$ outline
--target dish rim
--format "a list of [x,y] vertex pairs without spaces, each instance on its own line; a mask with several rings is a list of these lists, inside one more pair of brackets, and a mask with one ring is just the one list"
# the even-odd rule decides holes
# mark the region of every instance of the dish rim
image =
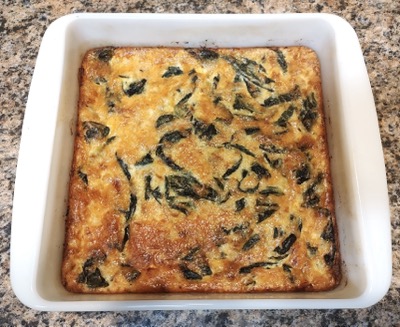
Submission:
[[[359,59],[363,59],[356,34],[349,24],[337,16],[325,14],[243,14],[236,15],[216,14],[72,14],[60,18],[51,24],[45,34],[42,41],[28,99],[24,121],[15,184],[11,244],[11,280],[13,289],[18,298],[26,305],[39,310],[75,311],[92,310],[193,309],[251,309],[274,308],[345,308],[369,306],[379,301],[386,293],[390,285],[391,267],[390,218],[385,171],[374,103],[368,77],[364,63],[360,66]],[[346,299],[284,298],[264,299],[244,299],[232,297],[228,299],[205,299],[200,296],[192,300],[171,300],[167,299],[155,300],[104,301],[90,300],[50,301],[42,297],[37,289],[36,276],[29,276],[29,273],[37,274],[39,262],[37,251],[27,260],[21,247],[27,236],[22,231],[27,222],[23,219],[24,205],[29,194],[26,188],[26,178],[29,178],[29,158],[32,153],[32,140],[38,139],[32,133],[40,133],[39,138],[46,136],[46,131],[38,131],[31,123],[35,121],[34,109],[37,105],[34,92],[40,93],[39,75],[45,64],[46,52],[45,45],[52,41],[62,33],[66,33],[73,23],[79,21],[91,21],[136,20],[162,20],[165,24],[172,21],[203,23],[207,21],[229,22],[240,25],[244,21],[285,20],[292,19],[306,21],[322,20],[334,27],[335,35],[335,42],[347,46],[355,53],[357,60],[355,71],[363,77],[359,93],[365,96],[363,103],[367,104],[368,128],[359,125],[352,134],[357,139],[351,143],[361,145],[361,140],[368,134],[373,146],[356,151],[350,161],[359,168],[361,162],[371,158],[371,152],[380,154],[373,160],[378,174],[372,178],[373,185],[378,185],[378,190],[369,194],[364,194],[362,187],[368,187],[372,179],[366,180],[360,173],[355,177],[359,190],[358,195],[374,202],[373,195],[385,191],[379,198],[378,204],[360,208],[363,219],[360,223],[370,232],[363,238],[371,238],[380,244],[380,249],[384,249],[384,254],[375,252],[370,246],[373,258],[383,263],[383,268],[373,271],[371,279],[380,276],[380,286],[369,283],[364,291],[356,298]],[[30,262],[29,272],[21,273],[18,268],[24,265],[24,259]],[[43,232],[40,225],[29,229],[41,237]],[[50,139],[43,143],[46,149],[52,149],[54,140]],[[42,185],[42,190],[48,194],[49,174],[46,181]],[[50,171],[52,161],[44,162],[45,170]],[[376,216],[383,216],[386,221],[384,225],[377,220]],[[377,236],[372,233],[379,226],[382,236]],[[348,83],[343,83],[341,91],[347,93]],[[50,88],[59,95],[58,84]],[[57,45],[66,47],[61,39]],[[23,276],[28,279],[25,283],[20,282]],[[32,206],[44,211],[43,207],[34,206],[32,202]],[[43,217],[39,217],[39,223],[43,223]],[[345,66],[350,64],[342,61]],[[353,113],[350,118],[355,119]],[[352,100],[349,105],[356,102]]]

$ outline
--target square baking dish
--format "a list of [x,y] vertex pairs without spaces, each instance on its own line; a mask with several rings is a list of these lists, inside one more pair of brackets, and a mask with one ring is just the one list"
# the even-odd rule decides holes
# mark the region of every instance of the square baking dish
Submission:
[[[71,14],[53,22],[44,35],[38,56],[29,94],[23,126],[14,195],[11,243],[11,279],[13,290],[22,303],[37,310],[52,311],[68,311],[226,309],[352,308],[366,307],[375,304],[386,294],[391,282],[391,250],[389,205],[384,162],[374,101],[363,57],[356,34],[349,24],[337,16],[324,14],[211,15],[139,14]],[[70,168],[73,152],[78,94],[78,71],[84,54],[88,49],[101,46],[192,47],[258,47],[306,45],[316,51],[320,59],[328,141],[330,152],[333,184],[342,260],[343,280],[339,287],[329,292],[315,292],[239,294],[147,294],[85,295],[68,293],[62,286],[60,276]]]

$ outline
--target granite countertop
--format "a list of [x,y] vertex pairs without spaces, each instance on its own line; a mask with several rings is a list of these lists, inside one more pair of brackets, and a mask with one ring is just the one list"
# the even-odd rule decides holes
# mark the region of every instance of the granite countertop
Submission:
[[[126,0],[118,2],[109,0],[99,2],[90,0],[71,1],[41,0],[2,0],[0,4],[0,105],[0,273],[2,277],[0,283],[0,325],[43,326],[85,325],[90,326],[157,326],[226,326],[230,325],[247,326],[269,325],[276,326],[399,326],[400,322],[400,162],[400,149],[398,141],[400,134],[399,93],[400,59],[400,3],[396,0],[292,0],[272,1],[250,0],[222,0],[218,1],[196,0],[192,1]],[[10,242],[13,193],[22,123],[30,84],[42,36],[51,22],[64,15],[78,12],[147,12],[170,13],[266,13],[315,12],[334,13],[346,19],[353,27],[358,35],[369,75],[376,104],[386,167],[391,214],[393,261],[393,277],[391,286],[387,294],[381,301],[369,308],[353,310],[284,310],[176,311],[110,312],[74,313],[40,312],[29,309],[19,302],[12,290],[10,282]]]

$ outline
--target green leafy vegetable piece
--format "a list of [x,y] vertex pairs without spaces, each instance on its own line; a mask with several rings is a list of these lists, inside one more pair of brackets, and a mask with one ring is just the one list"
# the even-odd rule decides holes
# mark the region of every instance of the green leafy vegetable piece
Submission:
[[217,75],[213,77],[213,88],[216,89],[218,85],[220,80],[220,77],[221,76]]
[[286,73],[288,68],[286,60],[284,55],[282,51],[280,50],[276,50],[277,56],[277,61],[284,73]]
[[329,266],[332,266],[334,264],[335,258],[335,250],[331,250],[333,251],[324,255],[324,259],[325,263]]
[[317,193],[317,186],[322,182],[323,178],[323,174],[319,173],[314,181],[308,187],[303,194],[303,206],[308,207],[316,207],[321,199]]
[[244,209],[246,204],[246,199],[244,198],[242,198],[240,199],[235,202],[236,208],[236,212],[239,212]]
[[128,165],[123,161],[123,159],[118,156],[116,152],[115,154],[117,161],[121,168],[124,174],[130,182],[131,178],[131,174],[130,174]]
[[264,100],[264,102],[261,106],[267,107],[271,107],[278,104],[289,102],[293,101],[300,97],[300,90],[299,86],[295,85],[297,86],[291,91],[287,93],[276,96],[272,96]]
[[282,242],[281,246],[276,247],[274,250],[276,252],[281,255],[286,254],[284,253],[288,252],[291,247],[295,242],[297,239],[296,235],[295,234],[291,234]]
[[82,180],[85,185],[88,185],[88,177],[86,173],[84,173],[80,170],[79,169],[77,173],[79,177]]
[[167,115],[162,115],[157,119],[156,124],[156,128],[162,127],[161,126],[171,122],[176,118],[174,115],[170,114],[165,114]]
[[183,70],[179,67],[173,66],[169,66],[166,71],[162,76],[162,78],[168,78],[174,76],[182,75],[183,74]]
[[240,274],[245,274],[249,273],[255,268],[261,268],[259,267],[267,268],[276,264],[277,263],[271,262],[256,262],[254,263],[240,268],[239,271]]
[[182,260],[191,262],[192,261],[194,260],[196,254],[199,252],[200,248],[201,247],[197,246],[193,248],[189,251],[189,253],[185,255],[182,259]]
[[86,284],[89,288],[100,288],[109,286],[109,284],[101,274],[101,272],[98,267],[95,266],[95,263],[98,261],[93,258],[89,258],[84,264],[82,268],[82,272],[78,275],[77,282]]
[[223,175],[222,178],[225,179],[234,173],[240,166],[242,162],[243,158],[244,157],[240,156],[240,159],[229,168],[226,171]]
[[91,121],[84,121],[83,123],[83,127],[85,139],[88,142],[95,139],[99,140],[104,138],[108,136],[110,129],[109,127],[97,122]]
[[125,246],[128,241],[130,237],[130,231],[129,226],[126,226],[124,230],[124,235],[121,248],[121,252],[125,247]]
[[257,223],[261,223],[262,222],[273,215],[278,209],[278,207],[277,206],[268,207],[268,208],[262,212],[258,214],[258,219]]
[[191,270],[185,265],[180,265],[180,269],[183,274],[184,278],[190,280],[201,280],[202,278],[202,276],[196,272],[195,272]]
[[128,210],[125,213],[125,215],[126,221],[130,220],[134,214],[136,210],[137,203],[137,199],[136,195],[135,195],[131,193],[130,196],[130,202]]
[[248,135],[252,135],[257,133],[260,132],[260,128],[256,127],[252,127],[250,128],[246,128],[244,129],[247,136]]
[[302,164],[300,168],[295,171],[296,183],[298,184],[302,184],[307,181],[311,178],[311,175],[309,165],[305,164]]
[[277,125],[281,127],[287,127],[288,120],[290,119],[294,112],[295,108],[294,106],[289,106],[289,108],[283,112],[279,118],[276,122]]
[[183,139],[187,137],[179,131],[173,131],[165,134],[164,134],[160,140],[160,143],[166,142],[175,143],[179,142],[182,138]]
[[257,164],[256,162],[251,165],[251,169],[258,177],[260,179],[264,177],[269,177],[271,176],[268,170],[264,167],[258,163]]
[[242,248],[243,251],[247,251],[254,247],[261,239],[260,235],[258,234],[254,234],[246,241]]
[[331,221],[329,221],[327,225],[325,227],[322,234],[321,233],[321,238],[325,240],[330,242],[334,242],[335,238],[334,230],[333,225]]
[[160,200],[162,198],[162,194],[158,186],[154,189],[152,189],[151,185],[152,177],[151,175],[147,175],[145,178],[145,200],[149,200],[151,195],[152,196],[153,196],[155,200],[159,203],[161,203]]
[[165,164],[171,168],[176,171],[179,171],[183,169],[183,168],[176,164],[171,158],[167,156],[164,152],[163,146],[160,144],[159,144],[156,149],[156,154]]
[[299,117],[303,125],[306,129],[307,131],[311,131],[312,128],[318,116],[317,107],[317,101],[316,101],[314,93],[312,93],[304,100],[303,101],[303,107],[301,111],[300,112]]
[[142,79],[138,81],[135,81],[124,87],[123,88],[124,93],[129,97],[143,93],[147,81],[146,79]]
[[269,186],[259,192],[260,194],[268,196],[269,195],[276,195],[280,196],[284,194],[284,193],[279,187],[275,186]]
[[228,143],[224,143],[224,146],[229,149],[230,148],[234,148],[250,156],[255,157],[256,157],[254,153],[249,150],[244,146],[240,144]]
[[98,59],[101,61],[105,62],[109,62],[112,58],[114,54],[114,49],[110,47],[106,48],[104,48],[99,50],[97,54]]
[[136,161],[135,166],[143,166],[153,163],[154,161],[150,153],[147,153],[146,155],[137,162]]
[[244,97],[240,94],[236,94],[234,103],[233,105],[233,109],[238,110],[244,110],[252,113],[254,112],[254,108],[249,104],[244,101]]

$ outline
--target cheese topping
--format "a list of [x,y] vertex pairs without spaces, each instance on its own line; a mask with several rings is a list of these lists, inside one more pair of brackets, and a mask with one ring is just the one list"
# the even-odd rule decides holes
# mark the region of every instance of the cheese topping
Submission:
[[74,157],[71,175],[62,280],[68,291],[88,293],[161,292],[215,292],[316,291],[332,289],[340,282],[339,254],[324,120],[319,63],[315,52],[305,47],[281,48],[211,49],[147,48],[105,48],[89,50],[83,61],[80,78],[80,95]]

